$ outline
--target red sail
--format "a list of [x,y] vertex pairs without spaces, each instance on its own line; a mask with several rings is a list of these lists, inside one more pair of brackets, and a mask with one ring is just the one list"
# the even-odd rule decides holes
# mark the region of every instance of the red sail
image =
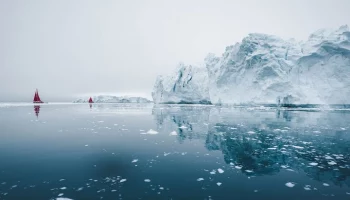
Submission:
[[43,103],[40,98],[38,92],[38,90],[36,90],[33,101],[33,103]]
[[93,103],[93,101],[91,97],[89,99],[89,103]]

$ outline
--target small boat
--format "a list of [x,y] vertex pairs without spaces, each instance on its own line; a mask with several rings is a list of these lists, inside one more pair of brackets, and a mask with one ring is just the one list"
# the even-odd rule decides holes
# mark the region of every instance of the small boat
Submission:
[[42,101],[41,100],[38,93],[38,89],[36,89],[33,101],[33,103],[45,103]]
[[90,97],[88,102],[90,103],[94,103],[91,97]]

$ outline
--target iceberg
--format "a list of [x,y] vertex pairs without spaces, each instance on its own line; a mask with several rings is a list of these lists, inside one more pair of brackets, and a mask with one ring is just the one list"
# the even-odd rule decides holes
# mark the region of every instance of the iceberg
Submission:
[[204,60],[203,64],[207,70],[200,67],[182,65],[172,76],[158,77],[152,95],[155,103],[182,102],[200,103],[201,101],[210,102],[214,104],[276,104],[280,105],[297,104],[350,104],[350,34],[348,26],[344,25],[335,30],[325,29],[319,30],[311,34],[307,41],[297,41],[293,39],[285,40],[276,36],[257,33],[250,34],[239,43],[226,47],[225,52],[220,56],[209,53]]

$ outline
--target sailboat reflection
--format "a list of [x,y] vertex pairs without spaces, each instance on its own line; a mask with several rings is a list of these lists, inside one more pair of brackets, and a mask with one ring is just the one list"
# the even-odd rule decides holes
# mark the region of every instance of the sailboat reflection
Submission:
[[36,117],[38,118],[40,110],[40,106],[38,105],[34,105],[34,109]]
[[89,103],[90,110],[92,107],[92,103]]

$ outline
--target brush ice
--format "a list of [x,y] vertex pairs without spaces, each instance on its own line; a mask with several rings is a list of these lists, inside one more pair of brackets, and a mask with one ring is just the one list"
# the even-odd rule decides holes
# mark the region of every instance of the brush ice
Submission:
[[203,178],[198,178],[197,181],[203,181],[205,179]]
[[144,182],[151,182],[151,180],[149,179],[145,179]]
[[220,167],[217,171],[220,173],[224,173],[224,169],[223,171]]
[[152,129],[151,129],[146,133],[149,134],[158,134],[158,132]]
[[337,163],[333,161],[328,162],[329,165],[336,165]]
[[138,162],[138,159],[134,159],[133,161],[132,159],[132,163],[134,163]]
[[318,164],[319,163],[311,162],[313,163],[309,163],[309,165],[313,166],[317,166]]

